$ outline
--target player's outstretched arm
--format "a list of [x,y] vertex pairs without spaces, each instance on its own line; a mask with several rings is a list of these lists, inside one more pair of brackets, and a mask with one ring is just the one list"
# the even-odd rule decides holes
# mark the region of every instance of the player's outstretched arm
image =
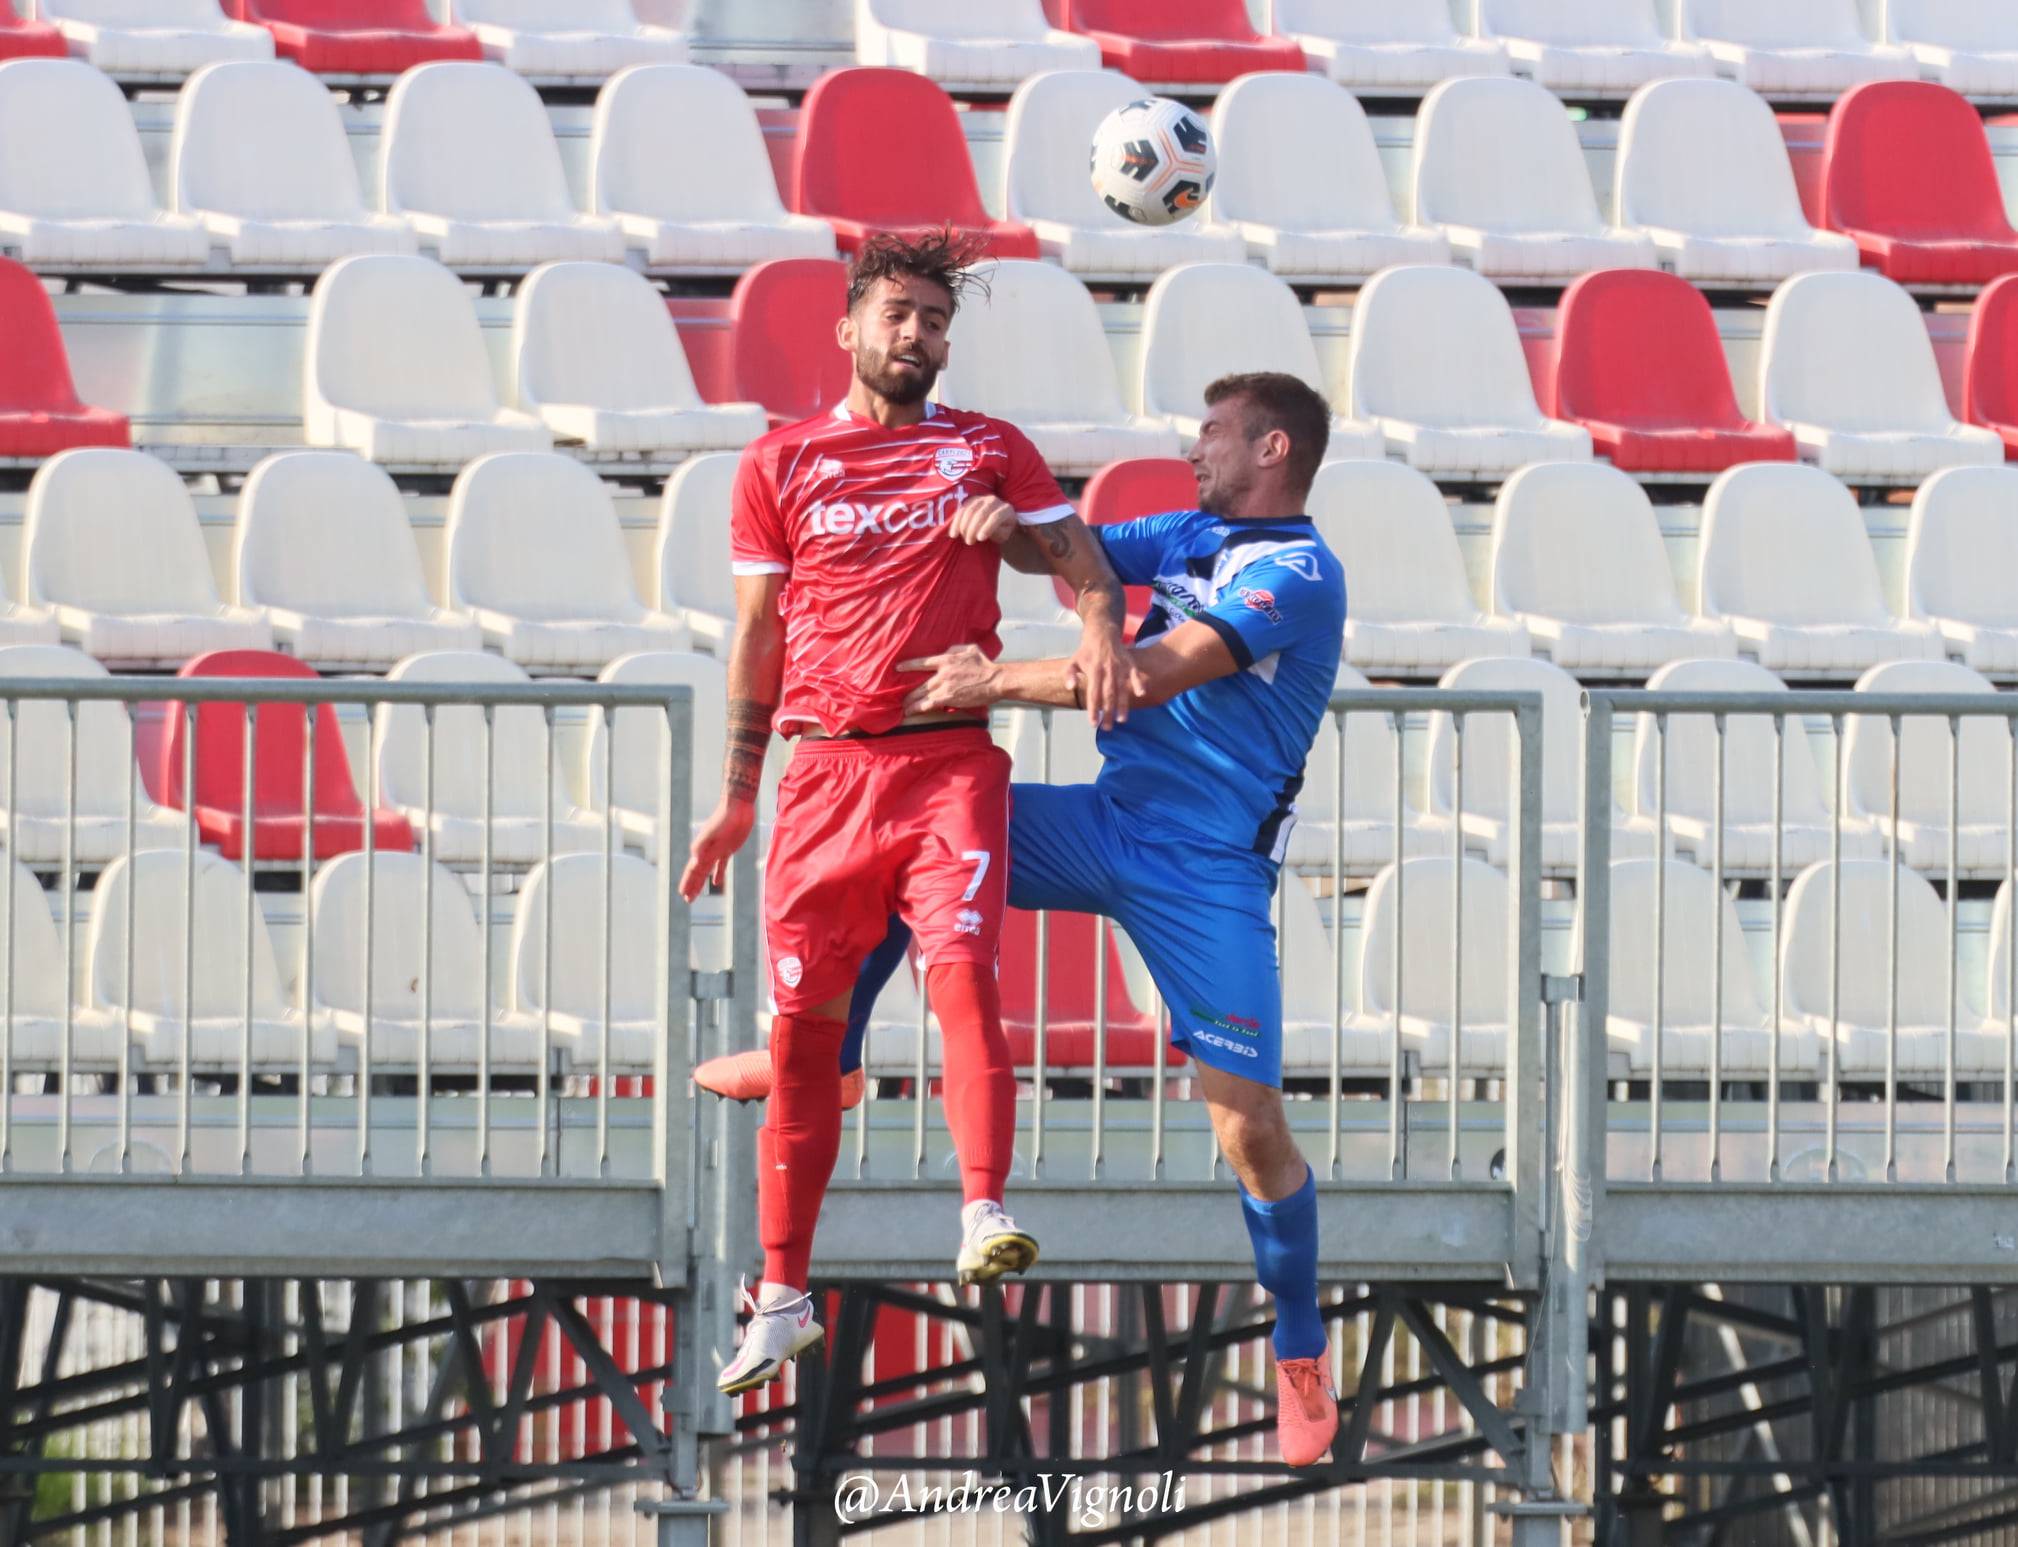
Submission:
[[[931,672],[931,677],[911,692],[906,704],[907,713],[983,708],[1005,701],[1053,707],[1077,707],[1078,693],[1071,675],[1072,661],[995,662],[970,645],[944,654],[903,664],[900,669]],[[1220,634],[1206,624],[1190,621],[1128,654],[1130,703],[1135,708],[1158,706],[1203,683],[1234,674],[1241,666]]]
[[785,577],[777,573],[736,577],[737,626],[727,674],[727,743],[722,794],[716,809],[695,837],[679,888],[690,904],[708,884],[722,885],[729,860],[747,840],[755,823],[757,798],[781,689],[784,654],[784,628],[778,605]]

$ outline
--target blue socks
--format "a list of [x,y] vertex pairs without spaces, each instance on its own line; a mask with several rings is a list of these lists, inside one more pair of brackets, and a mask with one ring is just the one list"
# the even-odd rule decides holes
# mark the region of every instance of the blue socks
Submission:
[[1271,1203],[1257,1199],[1242,1185],[1240,1191],[1243,1214],[1253,1248],[1258,1283],[1274,1297],[1277,1317],[1272,1341],[1278,1359],[1318,1358],[1328,1350],[1328,1335],[1317,1301],[1318,1214],[1314,1176],[1307,1171],[1303,1185],[1288,1197]]
[[898,916],[889,919],[889,931],[884,940],[865,960],[851,997],[846,1034],[841,1046],[840,1067],[843,1076],[862,1068],[864,1040],[878,996],[905,960],[911,940],[911,933]]

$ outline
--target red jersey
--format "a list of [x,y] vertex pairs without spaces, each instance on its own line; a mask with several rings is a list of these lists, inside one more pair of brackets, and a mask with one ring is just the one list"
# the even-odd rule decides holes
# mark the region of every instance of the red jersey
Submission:
[[885,731],[901,723],[905,698],[920,676],[898,673],[897,664],[971,643],[997,656],[999,548],[951,540],[946,529],[954,513],[970,498],[990,494],[1007,501],[1025,524],[1045,524],[1071,514],[1071,507],[1033,444],[1012,424],[928,403],[925,419],[914,425],[888,429],[842,406],[825,415],[771,432],[743,452],[732,497],[731,538],[734,573],[788,575],[781,599],[787,646],[777,728],[813,723],[828,733]]

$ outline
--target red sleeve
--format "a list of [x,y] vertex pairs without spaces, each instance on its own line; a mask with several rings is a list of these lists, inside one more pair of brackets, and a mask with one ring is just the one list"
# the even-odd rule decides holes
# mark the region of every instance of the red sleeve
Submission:
[[1036,447],[1021,430],[1010,424],[997,421],[1008,464],[998,493],[1017,513],[1024,525],[1046,524],[1073,513],[1072,507]]
[[778,502],[773,469],[764,446],[752,446],[743,453],[733,487],[730,518],[732,571],[739,575],[790,573],[791,555]]

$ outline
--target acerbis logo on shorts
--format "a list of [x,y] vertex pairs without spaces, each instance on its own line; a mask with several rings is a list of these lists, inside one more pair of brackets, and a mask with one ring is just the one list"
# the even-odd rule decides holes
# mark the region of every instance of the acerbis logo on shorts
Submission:
[[779,959],[776,965],[778,978],[789,988],[799,987],[803,974],[803,965],[801,959],[796,956],[789,956]]
[[1196,1030],[1190,1034],[1193,1039],[1228,1051],[1248,1059],[1259,1059],[1258,1049],[1206,1031]]

